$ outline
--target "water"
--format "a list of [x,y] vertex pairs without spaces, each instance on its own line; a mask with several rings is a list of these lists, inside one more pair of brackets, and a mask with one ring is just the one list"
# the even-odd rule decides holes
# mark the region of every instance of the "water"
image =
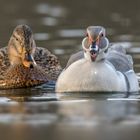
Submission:
[[[65,94],[58,94],[54,93],[54,84],[44,85],[33,88],[23,89],[1,90],[0,93],[0,131],[1,139],[22,140],[35,139],[33,140],[42,139],[75,139],[101,139],[105,140],[126,139],[140,139],[139,128],[140,130],[140,103],[139,101],[140,97],[139,93],[128,94],[120,93],[116,93],[112,94],[108,93],[93,94],[89,93]],[[138,74],[140,71],[140,22],[140,10],[139,6],[140,4],[139,0],[128,1],[124,0],[105,0],[107,1],[99,0],[88,0],[84,1],[76,0],[28,0],[6,0],[0,2],[0,15],[1,19],[0,24],[0,43],[1,47],[6,46],[13,30],[17,24],[28,24],[33,30],[35,39],[38,46],[45,47],[58,56],[63,67],[64,67],[70,55],[71,54],[81,49],[81,42],[86,33],[85,32],[86,27],[90,25],[103,25],[107,30],[107,35],[110,41],[110,42],[121,43],[134,58],[134,69]]]

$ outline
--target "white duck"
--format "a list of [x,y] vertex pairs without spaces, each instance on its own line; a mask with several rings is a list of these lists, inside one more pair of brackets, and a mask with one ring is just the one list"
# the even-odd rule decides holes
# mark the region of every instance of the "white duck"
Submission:
[[99,26],[91,26],[87,28],[87,37],[84,38],[82,42],[83,51],[81,51],[71,56],[66,67],[63,71],[58,78],[56,85],[56,92],[76,92],[80,91],[85,92],[85,91],[92,92],[137,92],[139,88],[138,85],[138,81],[133,69],[133,63],[131,57],[132,56],[126,55],[125,51],[121,46],[115,45],[114,45],[109,48],[109,42],[105,34],[105,30],[103,27]]

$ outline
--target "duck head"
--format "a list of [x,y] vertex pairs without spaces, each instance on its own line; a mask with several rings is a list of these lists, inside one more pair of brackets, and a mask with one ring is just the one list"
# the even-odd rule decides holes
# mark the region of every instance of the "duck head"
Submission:
[[101,26],[89,26],[87,29],[87,36],[83,39],[82,44],[82,45],[84,52],[85,58],[92,61],[100,60],[100,59],[104,58],[104,54],[105,50],[107,50],[109,42],[107,38],[106,37],[105,28]]
[[20,64],[24,65],[26,67],[30,68],[34,67],[35,64],[36,66],[36,63],[33,57],[36,47],[36,46],[35,42],[33,38],[33,34],[31,28],[29,26],[25,25],[20,25],[16,27],[13,32],[9,42],[8,45],[8,54],[11,65],[15,65]]

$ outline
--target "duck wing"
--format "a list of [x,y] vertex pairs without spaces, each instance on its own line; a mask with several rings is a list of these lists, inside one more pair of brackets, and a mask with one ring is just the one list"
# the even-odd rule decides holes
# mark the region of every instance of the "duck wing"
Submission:
[[70,57],[65,68],[65,69],[68,68],[71,64],[80,59],[84,58],[84,52],[82,51],[80,51],[76,53],[70,56]]
[[3,79],[3,76],[6,70],[9,68],[10,64],[7,51],[7,47],[2,47],[4,48],[0,48],[0,79]]
[[124,48],[120,45],[114,45],[110,46],[108,50],[106,59],[110,62],[112,63],[116,70],[124,73],[125,72],[130,71],[128,70],[133,70],[133,60],[131,56],[126,54],[126,52]]
[[42,67],[47,74],[49,79],[54,80],[56,80],[61,72],[62,70],[62,68],[60,62],[57,57],[48,50],[48,49],[40,47],[37,47],[34,55],[34,58],[37,64],[38,65]]

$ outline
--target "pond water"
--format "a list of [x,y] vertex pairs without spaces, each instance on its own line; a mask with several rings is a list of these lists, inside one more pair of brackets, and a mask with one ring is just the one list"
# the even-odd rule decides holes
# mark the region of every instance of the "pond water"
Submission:
[[[44,85],[33,88],[23,89],[1,90],[0,93],[0,134],[2,140],[10,139],[13,140],[28,140],[47,139],[45,138],[62,140],[65,139],[101,139],[105,140],[126,139],[128,140],[133,139],[140,139],[140,101],[139,103],[140,93],[135,93],[131,94],[117,93],[111,94],[107,93],[93,94],[89,93],[65,94],[58,94],[54,93],[54,86],[51,82],[49,85]],[[120,43],[127,48],[127,52],[133,56],[134,62],[134,68],[136,73],[140,73],[140,7],[139,9],[140,1],[138,0],[129,1],[125,0],[105,0],[107,1],[99,0],[88,0],[84,1],[76,0],[27,0],[6,0],[0,2],[0,15],[1,19],[0,24],[0,47],[6,46],[12,32],[16,25],[21,24],[28,24],[33,30],[35,39],[38,46],[45,47],[58,56],[63,67],[64,67],[70,55],[75,52],[81,49],[81,43],[82,39],[85,35],[85,30],[88,25],[100,25],[105,27],[107,31],[107,35],[110,41],[114,43]]]

